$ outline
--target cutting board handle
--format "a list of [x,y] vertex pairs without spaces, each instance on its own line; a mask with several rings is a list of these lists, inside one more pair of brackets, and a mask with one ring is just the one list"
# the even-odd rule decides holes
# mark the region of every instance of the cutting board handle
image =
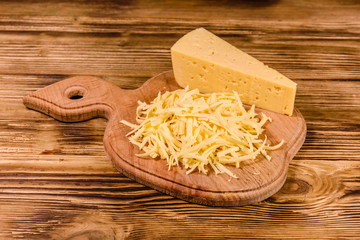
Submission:
[[58,120],[66,122],[75,122],[82,121],[97,117],[101,117],[110,119],[112,115],[119,106],[126,107],[129,103],[128,101],[133,93],[133,91],[121,89],[112,83],[96,77],[88,76],[76,76],[58,82],[37,91],[23,98],[23,104],[27,107],[49,115]]

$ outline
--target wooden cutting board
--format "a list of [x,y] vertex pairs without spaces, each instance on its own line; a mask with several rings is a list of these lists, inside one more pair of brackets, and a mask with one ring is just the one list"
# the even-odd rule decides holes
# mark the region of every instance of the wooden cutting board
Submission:
[[130,143],[125,135],[130,131],[129,127],[119,123],[123,119],[135,123],[137,100],[148,102],[155,98],[159,92],[171,91],[179,88],[174,79],[172,71],[168,71],[153,77],[136,90],[124,90],[109,82],[99,78],[86,76],[73,77],[53,84],[24,97],[23,101],[27,107],[44,113],[58,120],[66,122],[73,122],[82,121],[97,117],[103,117],[109,120],[104,135],[104,146],[108,157],[119,171],[130,178],[159,191],[187,201],[205,205],[220,206],[237,206],[259,202],[276,193],[282,186],[286,179],[289,162],[293,158],[304,142],[306,134],[306,123],[299,110],[295,108],[293,116],[288,116],[258,109],[257,112],[263,112],[273,119],[272,123],[267,123],[265,131],[271,143],[275,144],[284,139],[286,144],[278,150],[269,152],[272,157],[271,161],[261,158],[245,162],[240,169],[230,167],[228,168],[240,178],[234,179],[225,174],[216,175],[212,172],[207,176],[196,172],[186,175],[185,170],[179,167],[169,171],[165,160],[139,158],[134,155],[140,152],[138,148]]

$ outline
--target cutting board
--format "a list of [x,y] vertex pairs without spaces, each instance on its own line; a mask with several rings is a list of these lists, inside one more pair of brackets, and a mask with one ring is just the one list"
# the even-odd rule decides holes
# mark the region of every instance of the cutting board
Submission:
[[296,107],[292,117],[259,109],[255,109],[259,113],[263,112],[273,119],[272,123],[266,123],[266,133],[271,143],[275,144],[284,139],[285,143],[279,150],[269,152],[272,158],[270,161],[260,157],[254,160],[250,160],[243,163],[240,168],[227,167],[240,178],[234,179],[225,174],[216,175],[212,172],[207,175],[196,172],[186,175],[184,169],[180,167],[174,167],[169,171],[165,160],[146,158],[139,158],[134,155],[141,151],[130,143],[125,135],[132,129],[120,123],[122,119],[135,123],[136,109],[138,100],[149,102],[157,96],[158,92],[172,91],[180,88],[176,83],[172,70],[160,74],[146,81],[140,88],[133,90],[124,90],[109,82],[99,78],[87,76],[81,76],[69,78],[46,87],[24,97],[23,101],[25,106],[48,115],[60,121],[69,122],[83,121],[97,117],[102,117],[109,120],[105,131],[103,140],[106,153],[108,157],[119,171],[133,180],[162,192],[187,201],[204,205],[219,206],[237,206],[255,203],[264,200],[278,191],[282,186],[286,179],[289,163],[303,144],[306,134],[306,123],[300,111]]

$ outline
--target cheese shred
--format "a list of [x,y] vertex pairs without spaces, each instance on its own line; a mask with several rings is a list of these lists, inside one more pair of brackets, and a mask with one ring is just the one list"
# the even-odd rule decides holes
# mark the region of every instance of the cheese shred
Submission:
[[124,120],[120,121],[132,129],[127,135],[131,143],[139,147],[144,152],[136,155],[140,157],[146,157],[166,159],[169,170],[175,166],[185,167],[187,175],[196,170],[207,175],[211,169],[216,174],[225,173],[234,178],[239,178],[223,165],[231,165],[239,168],[242,161],[254,159],[261,155],[268,160],[272,159],[267,152],[281,147],[284,142],[271,146],[267,143],[267,136],[261,137],[264,130],[263,125],[271,119],[262,113],[260,119],[253,105],[248,111],[244,107],[237,92],[229,93],[221,93],[201,94],[198,89],[189,90],[188,86],[187,88],[160,94],[149,104],[138,101],[136,120],[138,124],[134,124]]

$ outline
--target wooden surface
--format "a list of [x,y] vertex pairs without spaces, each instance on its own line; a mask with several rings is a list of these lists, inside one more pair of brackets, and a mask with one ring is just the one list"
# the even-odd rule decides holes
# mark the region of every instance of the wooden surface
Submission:
[[[224,239],[358,239],[360,232],[360,32],[360,3],[356,0],[313,0],[199,1],[0,1],[0,224],[0,239]],[[101,118],[83,122],[70,124],[57,121],[40,113],[26,109],[22,103],[22,97],[38,89],[72,76],[91,75],[106,79],[123,88],[138,88],[146,79],[171,68],[169,47],[186,32],[200,26],[204,27],[271,66],[298,83],[296,106],[305,117],[308,129],[304,146],[290,163],[288,177],[282,189],[272,197],[257,204],[241,207],[206,207],[185,202],[143,186],[117,172],[105,155],[102,140],[107,121]]]
[[133,130],[119,121],[124,120],[136,124],[136,112],[138,105],[138,101],[150,103],[160,92],[172,91],[180,88],[175,79],[173,71],[166,71],[155,76],[144,83],[141,87],[134,90],[124,90],[109,82],[102,79],[89,76],[72,77],[55,83],[28,95],[23,98],[24,106],[51,116],[60,121],[67,122],[77,122],[99,117],[105,117],[108,121],[104,136],[104,147],[107,155],[117,169],[126,176],[136,181],[166,194],[191,202],[203,205],[216,206],[240,206],[259,202],[271,196],[281,188],[286,180],[289,163],[303,145],[306,134],[306,122],[297,108],[291,117],[285,115],[259,109],[255,109],[259,116],[263,113],[272,119],[272,122],[265,125],[265,133],[268,137],[268,141],[274,145],[284,140],[284,145],[277,150],[268,152],[272,159],[268,160],[264,157],[259,157],[255,160],[245,161],[241,168],[227,167],[239,179],[230,179],[228,175],[222,174],[217,176],[212,172],[208,175],[197,172],[188,175],[185,168],[176,167],[169,171],[165,160],[136,157],[136,154],[142,153],[137,146],[131,144],[126,134]]

